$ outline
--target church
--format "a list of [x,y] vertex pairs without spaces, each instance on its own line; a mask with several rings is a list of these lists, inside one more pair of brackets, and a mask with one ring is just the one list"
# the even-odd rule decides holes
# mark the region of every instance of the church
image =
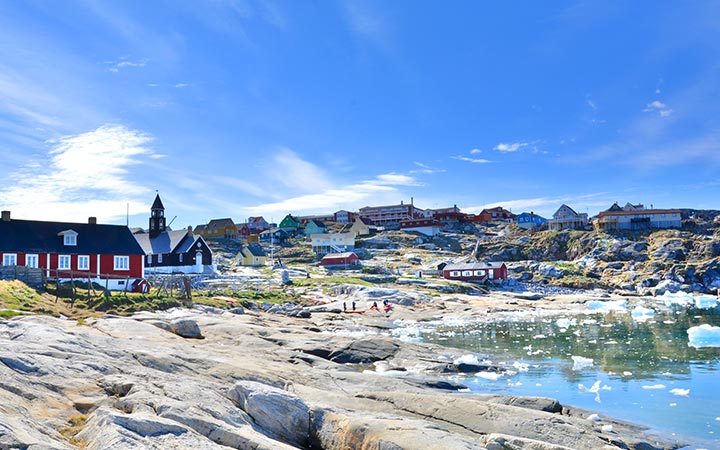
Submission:
[[191,227],[175,231],[167,228],[164,207],[158,193],[151,207],[151,215],[149,219],[149,227],[147,232],[139,232],[134,235],[137,241],[145,252],[144,263],[146,274],[168,273],[183,273],[187,274],[214,273],[213,257],[212,252],[203,238],[193,234]]

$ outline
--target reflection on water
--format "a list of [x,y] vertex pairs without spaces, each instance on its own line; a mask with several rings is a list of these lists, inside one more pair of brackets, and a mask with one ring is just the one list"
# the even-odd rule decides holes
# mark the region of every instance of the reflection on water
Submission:
[[665,435],[689,436],[709,448],[720,448],[720,379],[717,372],[720,365],[720,348],[695,348],[688,346],[688,328],[703,324],[720,325],[718,310],[683,309],[664,311],[639,323],[627,312],[575,316],[543,317],[482,323],[457,327],[438,327],[435,331],[422,333],[425,341],[464,349],[496,361],[505,361],[509,374],[495,381],[481,376],[469,377],[463,381],[474,391],[522,395],[538,395],[556,398],[563,403],[597,411],[603,414],[645,424]]

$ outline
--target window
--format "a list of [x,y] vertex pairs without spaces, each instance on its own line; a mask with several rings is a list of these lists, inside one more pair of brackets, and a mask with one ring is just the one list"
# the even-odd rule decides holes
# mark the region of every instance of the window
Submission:
[[458,271],[451,271],[450,274],[451,277],[456,277],[460,276],[460,272]]
[[38,268],[38,255],[36,254],[27,254],[26,257],[26,264],[25,264],[27,267]]
[[163,261],[163,256],[162,254],[158,254],[158,263],[162,263]]
[[114,270],[129,270],[129,257],[127,256],[115,256],[114,259]]
[[58,258],[58,269],[64,269],[69,270],[71,267],[71,259],[70,255],[59,255]]
[[467,271],[463,271],[462,274],[464,276],[471,276],[473,275],[473,271],[469,270]]
[[3,266],[12,266],[17,264],[17,254],[9,254],[9,253],[3,255]]
[[183,256],[184,256],[181,252],[179,255],[179,262],[183,262]]
[[90,257],[87,255],[79,255],[78,258],[78,270],[89,270],[90,268]]
[[146,260],[147,264],[151,264],[152,262],[152,255],[150,254],[148,254],[146,258]]
[[64,235],[64,245],[69,246],[76,246],[77,244],[77,235],[68,233]]

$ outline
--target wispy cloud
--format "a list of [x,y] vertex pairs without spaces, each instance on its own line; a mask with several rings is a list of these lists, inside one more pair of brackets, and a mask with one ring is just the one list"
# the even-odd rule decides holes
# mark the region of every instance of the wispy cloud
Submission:
[[666,117],[670,116],[673,112],[673,110],[667,107],[667,105],[657,100],[648,103],[643,111],[644,112],[658,113],[662,117]]
[[149,191],[130,180],[128,167],[142,163],[143,157],[151,157],[155,154],[147,145],[153,138],[142,132],[117,125],[104,125],[96,130],[47,142],[53,148],[44,157],[27,163],[24,168],[10,175],[10,186],[1,190],[0,195],[5,201],[3,207],[10,209],[23,218],[34,219],[78,221],[92,215],[105,220],[110,220],[124,215],[125,204],[129,203],[141,210],[144,201],[136,199]]
[[409,173],[412,174],[427,174],[442,173],[447,171],[444,169],[437,168],[415,161],[414,163],[419,169],[410,170]]
[[482,150],[481,150],[477,148],[472,148],[474,149],[470,150],[470,154],[477,154],[482,153]]
[[279,217],[289,212],[331,212],[336,209],[359,208],[364,201],[385,202],[389,199],[397,197],[400,187],[416,186],[422,185],[412,177],[393,173],[379,175],[374,178],[357,183],[336,187],[331,187],[320,192],[301,195],[275,202],[262,204],[244,209],[244,211],[251,215],[261,214]]
[[609,206],[613,203],[609,198],[607,192],[594,193],[577,195],[568,195],[552,197],[540,197],[521,199],[515,199],[496,202],[481,206],[473,206],[463,209],[468,212],[473,213],[479,213],[482,209],[500,206],[515,212],[520,212],[526,210],[533,210],[538,213],[551,214],[563,204],[567,204],[578,212],[583,212],[584,208],[602,206],[606,205]]
[[493,149],[504,153],[515,152],[524,147],[528,146],[529,144],[525,142],[518,142],[514,143],[500,143]]
[[188,84],[186,83],[178,83],[173,86],[175,88],[184,88],[188,86]]
[[489,163],[493,161],[486,159],[473,158],[457,155],[459,156],[451,156],[452,159],[473,163],[480,164]]
[[104,64],[109,66],[106,70],[109,72],[117,73],[124,69],[131,68],[137,68],[146,67],[148,60],[146,59],[132,61],[123,57],[116,61],[109,61]]

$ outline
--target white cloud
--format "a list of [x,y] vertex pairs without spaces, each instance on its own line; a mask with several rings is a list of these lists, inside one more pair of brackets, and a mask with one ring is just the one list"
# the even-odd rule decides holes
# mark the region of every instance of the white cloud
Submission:
[[332,212],[338,209],[359,208],[363,202],[371,202],[385,203],[398,196],[398,187],[422,185],[416,180],[409,176],[393,173],[379,175],[372,179],[349,185],[337,187],[331,187],[316,193],[301,195],[271,203],[267,203],[243,209],[250,215],[263,215],[273,217],[280,217],[291,212],[295,214],[305,212]]
[[500,206],[518,213],[528,210],[533,210],[537,213],[549,216],[555,212],[562,204],[567,204],[574,209],[577,213],[584,212],[585,208],[593,206],[610,206],[613,202],[603,197],[608,193],[601,192],[581,195],[568,195],[556,197],[541,197],[509,200],[490,203],[482,206],[473,206],[463,209],[467,212],[472,213],[480,213],[482,209]]
[[415,161],[414,164],[421,169],[410,170],[409,173],[412,174],[418,173],[427,174],[441,173],[446,172],[446,170],[437,168]]
[[264,170],[264,180],[268,189],[275,190],[279,187],[287,188],[291,192],[315,192],[330,189],[333,185],[331,178],[324,170],[314,164],[304,160],[295,152],[288,148],[279,148],[269,159],[269,165],[265,163]]
[[477,148],[472,148],[474,149],[470,150],[470,154],[477,154],[482,153],[482,150],[481,150]]
[[110,72],[117,73],[122,69],[131,68],[138,68],[145,67],[148,61],[147,59],[140,60],[136,61],[131,61],[125,58],[121,58],[117,61],[109,61],[105,63],[110,66],[106,70]]
[[521,148],[528,146],[530,144],[523,142],[519,142],[515,143],[499,143],[494,149],[501,152],[514,152],[520,149]]
[[666,117],[670,116],[673,112],[673,110],[667,107],[667,105],[657,100],[647,104],[645,109],[643,109],[643,112],[656,112],[662,117]]
[[6,200],[4,208],[12,210],[15,216],[28,219],[59,220],[78,221],[91,215],[107,221],[125,215],[125,204],[130,203],[140,209],[143,202],[135,199],[150,191],[130,180],[129,167],[141,163],[143,157],[151,157],[155,154],[146,145],[153,140],[148,134],[117,125],[105,125],[93,131],[48,142],[53,147],[44,160],[29,161],[24,168],[10,175],[10,186],[0,191],[0,197]]
[[492,161],[485,159],[480,159],[472,158],[461,156],[451,156],[452,159],[474,163],[481,164],[488,163],[492,162]]
[[586,102],[591,109],[593,110],[597,110],[597,107],[595,103],[588,97],[587,99],[586,97]]
[[188,84],[186,83],[178,83],[173,86],[176,88],[183,88],[188,86]]

